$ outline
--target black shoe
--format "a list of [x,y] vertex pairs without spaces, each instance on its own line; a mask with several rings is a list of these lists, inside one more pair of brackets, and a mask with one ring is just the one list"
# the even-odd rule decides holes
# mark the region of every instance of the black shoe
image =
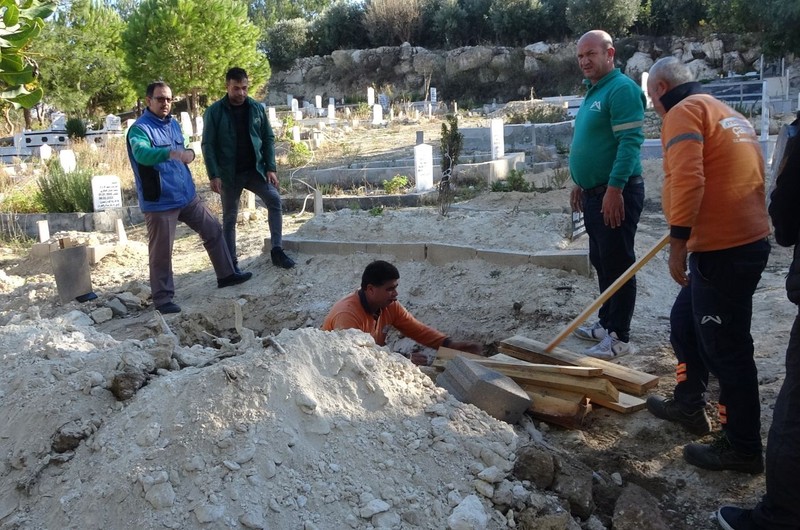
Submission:
[[654,395],[647,398],[646,403],[647,409],[656,417],[681,424],[685,429],[694,434],[699,435],[705,435],[711,431],[711,423],[704,409],[700,409],[690,413],[684,412],[678,403],[673,399]]
[[750,455],[737,452],[732,446],[723,431],[718,438],[710,444],[702,444],[694,443],[686,445],[683,452],[684,458],[688,463],[701,468],[714,471],[729,470],[752,474],[761,474],[764,470],[763,458],[761,453]]
[[224,278],[218,280],[218,288],[222,288],[240,284],[249,280],[252,276],[252,272],[244,272],[238,273],[234,272],[234,273]]
[[717,521],[723,530],[756,530],[758,528],[752,519],[752,510],[731,506],[723,506],[716,512]]
[[161,313],[164,314],[178,313],[181,312],[181,308],[176,304],[172,302],[167,302],[156,307],[155,309]]
[[293,268],[295,266],[295,262],[287,256],[281,247],[274,247],[271,251],[271,260],[273,264],[282,268],[289,269]]

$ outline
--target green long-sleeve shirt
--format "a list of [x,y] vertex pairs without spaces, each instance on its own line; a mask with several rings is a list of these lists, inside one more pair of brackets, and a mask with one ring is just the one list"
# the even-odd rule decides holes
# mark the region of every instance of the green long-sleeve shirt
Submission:
[[584,101],[576,117],[574,132],[569,161],[573,181],[585,190],[606,184],[623,189],[630,176],[641,175],[640,147],[644,140],[643,125],[646,100],[641,88],[631,79],[621,73],[619,69],[614,69],[594,85],[590,85]]

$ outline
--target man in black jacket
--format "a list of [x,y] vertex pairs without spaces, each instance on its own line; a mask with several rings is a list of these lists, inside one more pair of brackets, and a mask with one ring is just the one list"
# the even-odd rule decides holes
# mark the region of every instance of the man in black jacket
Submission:
[[[752,510],[729,506],[722,506],[716,515],[719,523],[724,530],[800,530],[800,504],[798,500],[800,487],[800,312],[793,323],[786,355],[786,375],[774,407],[772,424],[769,432],[766,454],[766,493],[762,499]],[[787,247],[794,245],[794,254],[786,282],[787,296],[792,303],[800,305],[800,214],[797,209],[800,204],[800,137],[795,137],[793,146],[787,146],[788,158],[777,179],[775,188],[771,195],[769,213],[773,223],[777,244]]]

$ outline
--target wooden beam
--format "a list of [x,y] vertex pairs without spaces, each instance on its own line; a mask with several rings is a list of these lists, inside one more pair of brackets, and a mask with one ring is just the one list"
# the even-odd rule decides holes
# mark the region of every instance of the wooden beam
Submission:
[[500,342],[499,347],[500,351],[516,358],[535,363],[602,368],[604,377],[608,378],[619,390],[639,396],[644,395],[648,390],[657,386],[659,377],[617,364],[591,357],[579,355],[562,348],[555,348],[549,352],[545,351],[545,344],[523,336],[517,335]]
[[591,410],[591,405],[584,394],[526,384],[521,385],[531,398],[532,402],[528,410],[532,416],[550,423],[573,429],[580,428],[585,417]]
[[609,401],[601,399],[592,399],[592,402],[595,404],[623,414],[629,414],[644,409],[646,405],[645,401],[635,396],[620,391],[618,401]]
[[492,369],[501,369],[516,370],[522,373],[557,373],[582,377],[598,377],[603,376],[603,372],[602,368],[598,368],[574,366],[564,366],[519,362],[515,363],[490,358],[486,359],[477,359],[476,362]]

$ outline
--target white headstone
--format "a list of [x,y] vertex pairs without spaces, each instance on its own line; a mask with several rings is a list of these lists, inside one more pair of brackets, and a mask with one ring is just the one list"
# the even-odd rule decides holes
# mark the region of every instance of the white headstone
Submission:
[[314,214],[319,215],[323,213],[323,195],[319,190],[315,189],[314,192]]
[[287,106],[289,106],[291,108],[293,105],[293,101],[294,99],[292,94],[287,94]]
[[49,224],[46,219],[37,221],[37,225],[39,241],[41,243],[47,242],[50,238]]
[[195,134],[198,136],[202,136],[204,128],[204,120],[203,116],[199,115],[195,118]]
[[303,115],[302,111],[298,110],[295,110],[293,114],[294,120],[299,122],[300,121],[303,119]]
[[124,244],[128,241],[127,235],[124,228],[124,224],[122,219],[116,219],[116,224],[115,222],[117,237],[119,243]]
[[652,108],[653,104],[649,94],[647,90],[647,83],[649,76],[649,72],[643,72],[641,76],[641,80],[640,85],[642,90],[646,97],[646,108]]
[[108,131],[121,131],[122,129],[121,123],[121,119],[115,115],[110,114],[105,117],[104,125],[104,129]]
[[292,138],[294,142],[300,142],[300,128],[299,126],[295,126],[293,127],[292,128]]
[[71,149],[64,149],[59,152],[59,158],[60,164],[64,172],[67,173],[73,172],[77,168],[77,164],[75,154]]
[[381,105],[375,104],[373,107],[373,115],[372,124],[374,125],[383,124],[383,109]]
[[266,110],[268,110],[268,120],[269,120],[271,124],[277,123],[277,118],[276,111],[275,107],[270,107]]
[[335,107],[335,98],[331,97],[329,97],[329,100],[328,105],[334,105]]
[[316,95],[315,98],[315,106],[318,110],[319,109],[323,108],[322,103],[322,96],[320,95]]
[[490,125],[491,151],[492,159],[495,160],[502,158],[505,154],[504,149],[504,127],[503,120],[499,118],[491,119]]
[[437,89],[431,86],[430,91],[430,100],[432,104],[438,103],[437,102]]
[[133,119],[126,119],[125,124],[125,128],[128,129],[135,123],[135,120]]
[[329,104],[327,114],[328,122],[333,124],[336,120],[335,113],[335,105],[333,104]]
[[53,152],[52,148],[47,144],[42,144],[39,148],[39,152],[40,158],[42,161],[47,160],[52,156],[52,152]]
[[433,189],[433,150],[432,145],[424,144],[414,146],[416,191],[418,192]]
[[189,113],[184,111],[180,113],[180,122],[182,130],[184,134],[190,136],[194,135],[194,129],[193,131],[192,121]]
[[375,103],[375,92],[373,88],[369,87],[367,90],[367,104],[372,107]]
[[298,111],[299,105],[298,100],[293,98],[290,102],[291,112],[294,113]]
[[114,175],[100,175],[93,176],[91,181],[92,187],[94,211],[98,212],[122,206],[122,199],[120,179]]

